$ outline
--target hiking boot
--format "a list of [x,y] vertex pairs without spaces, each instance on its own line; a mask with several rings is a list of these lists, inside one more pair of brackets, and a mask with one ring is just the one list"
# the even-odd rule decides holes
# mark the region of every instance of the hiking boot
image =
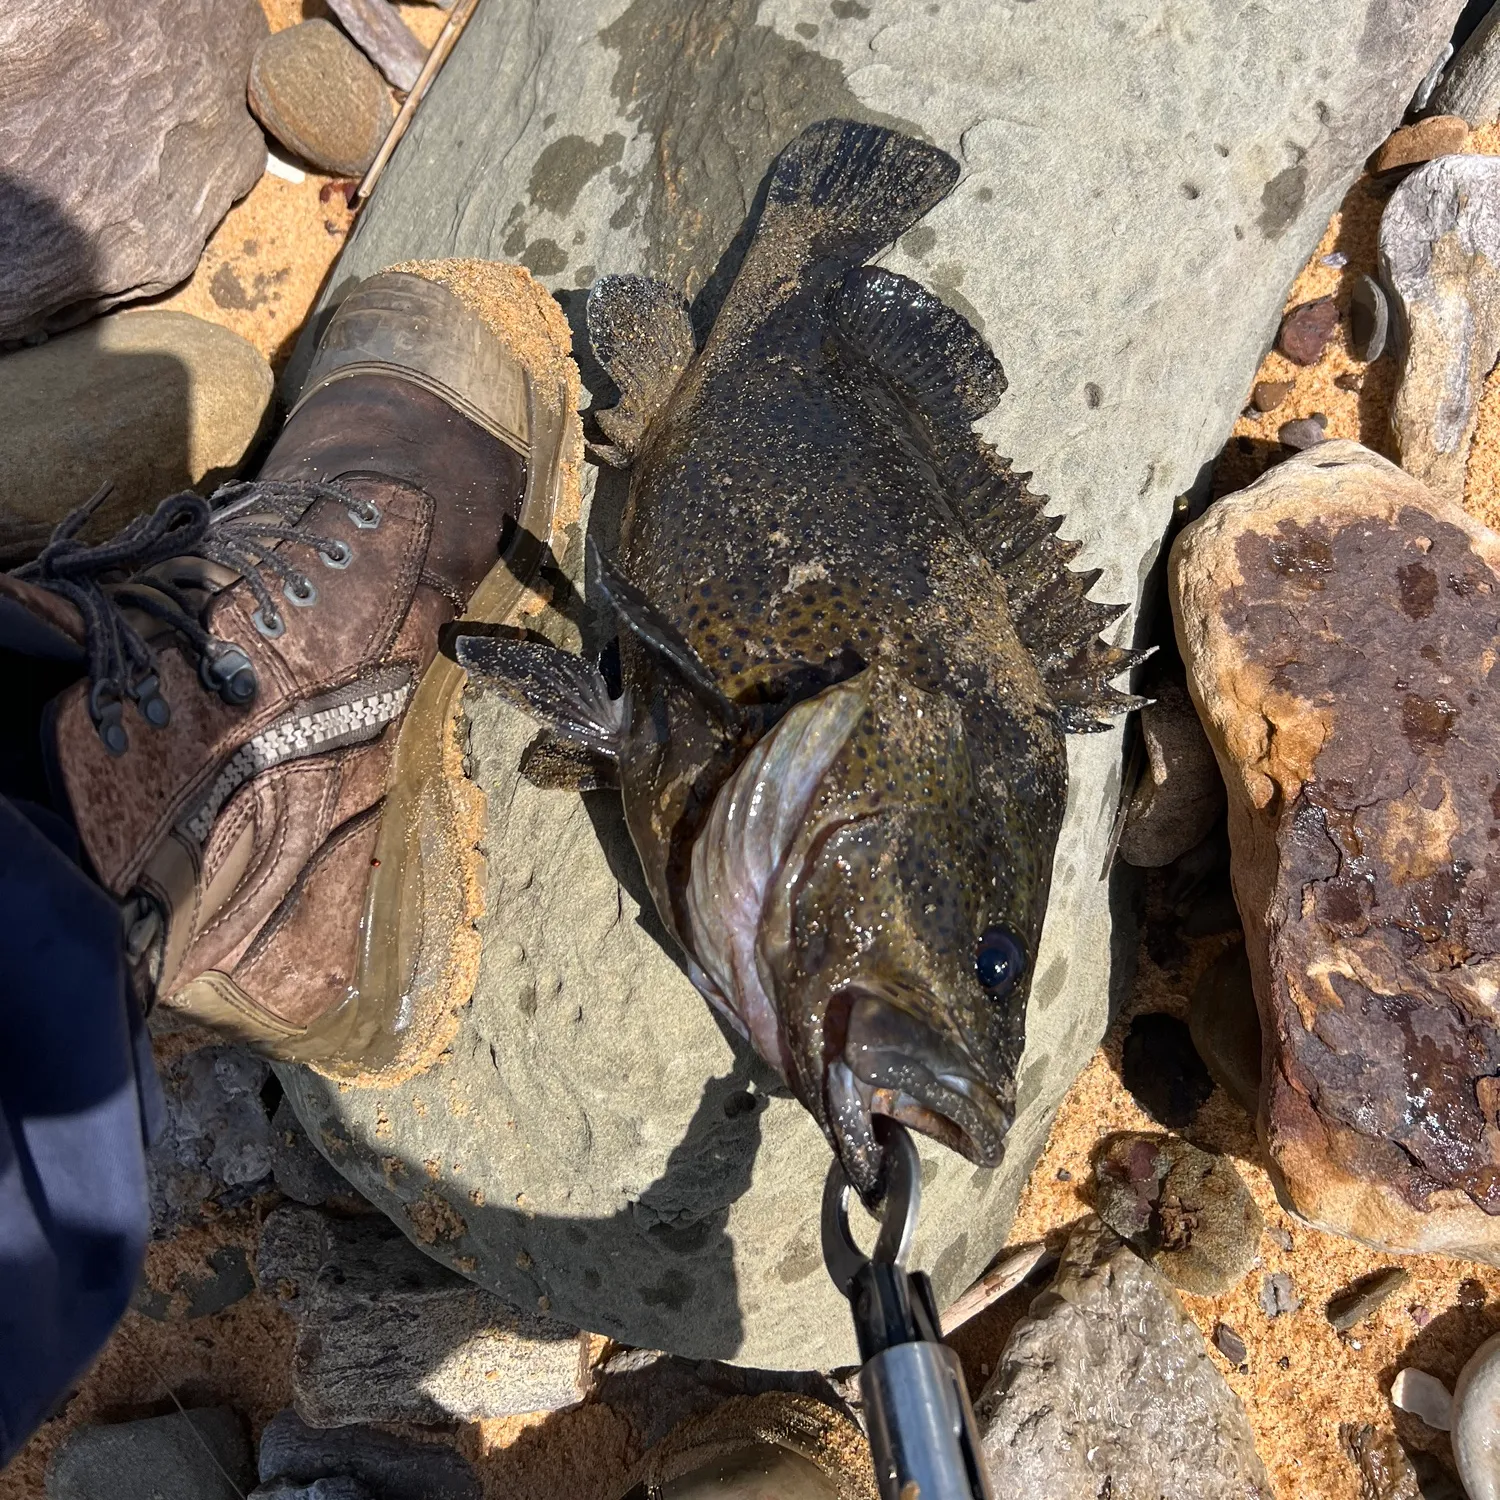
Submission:
[[480,796],[464,782],[457,719],[464,673],[437,653],[439,631],[456,618],[511,623],[542,606],[529,583],[577,515],[582,442],[567,325],[552,299],[520,268],[468,261],[395,267],[356,286],[327,325],[298,400],[256,480],[223,487],[210,504],[192,493],[172,497],[101,546],[77,540],[89,508],[67,519],[37,560],[0,581],[0,602],[84,654],[87,673],[54,703],[48,737],[53,766],[98,880],[122,901],[131,974],[143,995],[271,1055],[345,1076],[413,1070],[439,1051],[474,983],[478,954]]
[[773,1392],[754,1397],[737,1397],[704,1416],[684,1421],[646,1454],[632,1475],[622,1500],[878,1500],[868,1444],[853,1420],[819,1401],[792,1393]]

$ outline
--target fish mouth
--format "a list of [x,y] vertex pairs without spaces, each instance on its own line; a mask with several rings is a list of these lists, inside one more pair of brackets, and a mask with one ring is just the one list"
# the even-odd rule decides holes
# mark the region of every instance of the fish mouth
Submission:
[[883,1152],[873,1130],[873,1117],[883,1115],[927,1135],[979,1165],[992,1168],[1000,1163],[1012,1115],[980,1074],[962,1046],[895,1001],[866,989],[841,991],[830,1008],[830,1015],[846,1015],[843,1043],[826,1070],[830,1118],[843,1162],[853,1184],[867,1200],[877,1193],[883,1172]]

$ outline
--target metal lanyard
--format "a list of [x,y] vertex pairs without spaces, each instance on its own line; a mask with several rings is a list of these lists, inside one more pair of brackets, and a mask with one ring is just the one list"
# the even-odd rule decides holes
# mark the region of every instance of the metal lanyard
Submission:
[[905,1270],[920,1204],[920,1165],[911,1136],[903,1126],[886,1119],[883,1134],[889,1162],[889,1184],[880,1232],[872,1255],[866,1256],[853,1240],[848,1219],[850,1185],[837,1158],[832,1163],[823,1194],[821,1233],[825,1262],[833,1282],[850,1303],[862,1362],[859,1382],[881,1500],[992,1500],[970,1402],[957,1355],[942,1341],[939,1314],[927,1275]]

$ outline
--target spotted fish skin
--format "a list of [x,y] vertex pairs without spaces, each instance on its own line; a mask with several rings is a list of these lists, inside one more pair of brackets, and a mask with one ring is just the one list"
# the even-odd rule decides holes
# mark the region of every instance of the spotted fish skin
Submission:
[[[778,158],[757,232],[701,352],[676,293],[640,278],[607,278],[592,291],[588,316],[596,353],[622,389],[622,402],[599,423],[633,465],[619,557],[600,579],[621,614],[624,702],[616,758],[625,814],[655,902],[700,988],[745,1033],[815,1115],[862,1194],[877,1197],[884,1159],[873,1117],[900,1118],[987,1166],[998,1163],[1011,1117],[1029,986],[1067,789],[1064,731],[1097,727],[1130,703],[1106,685],[1133,660],[1097,637],[1118,612],[1085,599],[1095,576],[1068,571],[1072,552],[1018,476],[971,429],[1005,389],[999,362],[968,322],[912,281],[864,264],[952,190],[959,168],[939,149],[875,126],[830,120],[811,127]],[[470,668],[503,683],[507,668],[493,659]],[[533,692],[511,693],[547,718]]]

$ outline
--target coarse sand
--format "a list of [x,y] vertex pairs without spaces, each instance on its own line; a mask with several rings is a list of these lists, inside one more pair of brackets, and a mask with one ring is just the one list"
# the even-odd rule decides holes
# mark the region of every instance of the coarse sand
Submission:
[[[1306,1227],[1278,1207],[1248,1116],[1217,1090],[1184,1136],[1232,1157],[1266,1217],[1260,1266],[1224,1296],[1182,1298],[1207,1339],[1221,1321],[1242,1337],[1248,1356],[1239,1370],[1212,1356],[1244,1403],[1279,1500],[1359,1500],[1357,1474],[1338,1444],[1341,1421],[1393,1426],[1410,1445],[1429,1449],[1452,1470],[1448,1439],[1389,1407],[1388,1392],[1397,1368],[1417,1364],[1450,1384],[1465,1356],[1500,1327],[1500,1270],[1451,1259],[1391,1257]],[[294,1325],[272,1301],[254,1293],[215,1316],[159,1323],[133,1310],[73,1396],[0,1477],[0,1500],[40,1498],[46,1461],[61,1438],[75,1424],[151,1415],[173,1409],[167,1386],[187,1406],[227,1402],[246,1414],[255,1433],[289,1400]],[[351,225],[343,184],[310,171],[301,185],[267,174],[221,224],[192,279],[158,302],[220,323],[246,336],[280,370]],[[1143,1010],[1185,1016],[1191,985],[1230,940],[1228,935],[1156,952],[1144,941],[1133,995],[1100,1049],[1066,1096],[1046,1149],[1025,1190],[1011,1240],[1016,1244],[1055,1233],[1087,1211],[1091,1153],[1101,1138],[1116,1129],[1158,1129],[1119,1082],[1124,1027]],[[449,1436],[477,1465],[492,1500],[614,1500],[640,1450],[625,1417],[597,1404],[566,1412],[460,1425]],[[1352,358],[1343,323],[1316,365],[1300,368],[1272,349],[1245,390],[1247,404],[1255,381],[1292,381],[1292,390],[1271,413],[1248,412],[1237,421],[1214,478],[1216,497],[1250,482],[1278,451],[1277,431],[1287,420],[1322,413],[1329,436],[1354,438],[1393,458],[1386,422],[1398,372],[1390,354],[1368,367]],[[1345,313],[1357,276],[1374,271],[1379,217],[1395,180],[1364,177],[1354,185],[1289,294],[1287,306],[1330,294]],[[225,1245],[242,1247],[253,1260],[259,1220],[276,1200],[272,1195],[150,1247],[146,1282],[165,1294],[206,1273],[208,1255]],[[1500,525],[1500,380],[1497,373],[1485,388],[1467,480],[1466,506],[1487,524]],[[975,1390],[994,1369],[1005,1339],[1032,1293],[1024,1287],[962,1328],[955,1339]],[[1336,1334],[1323,1313],[1330,1296],[1372,1270],[1399,1262],[1411,1280],[1350,1334]],[[1301,1306],[1272,1320],[1258,1304],[1262,1278],[1275,1271],[1290,1275]],[[274,29],[327,12],[319,0],[262,0]],[[433,41],[445,17],[433,6],[402,4],[397,9],[425,44]],[[1500,155],[1499,125],[1473,133],[1465,150]],[[1322,263],[1335,250],[1348,258],[1343,268]]]

